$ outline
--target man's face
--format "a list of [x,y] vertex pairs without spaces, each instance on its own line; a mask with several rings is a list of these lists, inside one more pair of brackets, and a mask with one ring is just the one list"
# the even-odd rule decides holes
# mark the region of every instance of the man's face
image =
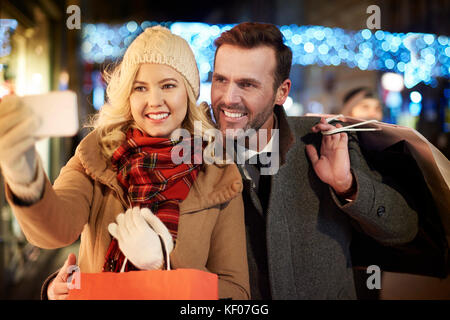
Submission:
[[217,51],[215,62],[215,67],[212,80],[211,95],[212,109],[220,130],[224,133],[226,129],[271,129],[273,116],[273,110],[275,102],[274,81],[274,73],[276,62],[274,49],[264,46],[251,49],[246,49],[224,43]]

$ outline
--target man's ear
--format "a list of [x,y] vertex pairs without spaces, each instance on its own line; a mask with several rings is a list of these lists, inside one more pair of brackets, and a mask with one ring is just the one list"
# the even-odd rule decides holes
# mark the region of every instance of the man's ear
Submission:
[[291,86],[291,80],[286,78],[278,88],[276,93],[275,104],[279,105],[283,105],[287,98],[289,94]]

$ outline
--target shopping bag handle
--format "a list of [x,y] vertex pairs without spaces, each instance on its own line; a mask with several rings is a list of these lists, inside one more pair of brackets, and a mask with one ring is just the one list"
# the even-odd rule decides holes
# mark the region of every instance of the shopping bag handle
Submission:
[[164,261],[163,268],[165,263],[165,268],[166,270],[170,270],[170,256],[167,249],[165,245],[165,243],[162,238],[161,235],[158,234],[159,240],[160,240],[163,253]]
[[[375,128],[354,128],[356,127],[371,123],[377,123],[380,121],[374,120],[367,120],[369,121],[365,121],[351,125],[326,131],[320,132],[324,135],[330,135],[342,132],[359,131],[378,131],[381,129]],[[338,120],[339,117],[344,117],[342,116],[344,115],[340,114],[336,116],[329,118],[326,119],[327,123],[330,123],[331,121]]]
[[128,261],[128,259],[126,256],[125,258],[122,265],[120,272],[121,273],[123,273],[125,269],[125,267]]

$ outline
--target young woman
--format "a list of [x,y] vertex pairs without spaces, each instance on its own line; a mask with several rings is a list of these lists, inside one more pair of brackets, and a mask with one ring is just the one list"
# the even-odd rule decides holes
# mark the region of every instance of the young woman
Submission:
[[[193,121],[201,121],[205,130],[211,126],[205,106],[195,104],[199,94],[199,76],[194,55],[186,41],[165,28],[158,26],[147,29],[133,41],[127,50],[122,61],[108,77],[108,103],[100,111],[94,124],[94,130],[80,142],[75,154],[61,171],[53,186],[46,177],[34,148],[33,132],[36,128],[36,120],[20,103],[18,97],[7,97],[0,107],[0,163],[5,177],[7,198],[28,240],[33,244],[43,248],[59,248],[73,243],[81,235],[79,266],[82,272],[146,270],[164,268],[164,250],[169,251],[171,268],[193,268],[219,274],[219,298],[248,299],[249,293],[241,178],[235,165],[217,165],[173,164],[170,153],[176,142],[170,138],[175,129],[184,128],[193,133]],[[58,292],[56,298],[65,298],[68,292]],[[74,263],[73,255],[67,263]],[[61,277],[54,280],[61,285]]]

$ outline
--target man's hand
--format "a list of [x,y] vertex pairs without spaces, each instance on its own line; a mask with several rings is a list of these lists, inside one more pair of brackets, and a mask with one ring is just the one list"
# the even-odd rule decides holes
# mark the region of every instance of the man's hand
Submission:
[[[356,195],[356,189],[352,194],[348,194],[352,189],[354,182],[354,178],[350,170],[350,162],[348,148],[348,137],[346,133],[336,133],[338,134],[327,135],[323,135],[320,153],[320,158],[313,145],[307,145],[306,148],[307,153],[312,163],[315,172],[321,181],[328,184],[339,195],[344,195],[348,198],[354,200]],[[342,127],[342,124],[337,124],[336,127],[326,122],[325,118],[321,118],[320,122],[316,125],[312,127],[312,131],[316,133]]]
[[76,264],[76,256],[72,253],[70,253],[63,266],[60,270],[55,278],[48,287],[47,291],[47,295],[49,300],[63,300],[67,299],[69,291],[67,280],[69,276],[69,271],[73,270],[73,268]]

